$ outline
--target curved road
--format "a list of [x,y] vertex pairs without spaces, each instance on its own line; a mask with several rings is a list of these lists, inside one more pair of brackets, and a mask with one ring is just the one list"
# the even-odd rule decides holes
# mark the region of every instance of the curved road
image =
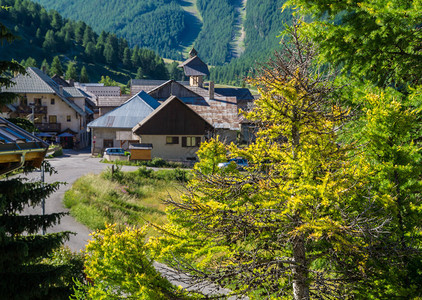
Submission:
[[[63,185],[45,201],[45,214],[70,211],[63,206],[63,198],[64,194],[72,185],[77,179],[84,175],[91,173],[98,174],[112,165],[99,162],[101,158],[92,157],[87,150],[79,152],[72,150],[64,150],[64,155],[60,157],[49,159],[50,164],[56,169],[57,174],[45,174],[45,181],[50,183],[55,181],[66,182],[67,184]],[[71,236],[69,241],[65,243],[73,251],[83,250],[89,238],[90,230],[85,226],[79,223],[72,216],[68,215],[62,218],[59,224],[47,229],[47,233],[65,231],[71,231],[77,234]],[[22,214],[42,214],[42,208],[38,206],[34,208],[28,206]],[[29,179],[40,180],[42,174],[39,172],[33,172],[27,175],[19,175]],[[138,168],[125,166],[121,169],[126,171]]]
[[[92,157],[88,150],[79,152],[71,150],[64,150],[64,155],[60,157],[49,159],[50,163],[56,170],[58,174],[45,174],[45,182],[54,182],[58,181],[68,183],[65,185],[61,185],[59,189],[47,198],[45,202],[45,214],[70,211],[63,206],[63,200],[64,194],[72,185],[77,179],[84,175],[91,173],[98,174],[112,165],[99,162],[101,158]],[[190,276],[186,274],[179,273],[163,264],[156,262],[154,264],[156,269],[172,283],[177,286],[180,285],[188,290],[200,292],[206,295],[227,294],[231,291],[216,286],[208,282],[192,280]],[[75,232],[65,244],[73,251],[79,251],[84,249],[87,242],[90,238],[90,230],[85,226],[79,223],[72,216],[68,215],[62,218],[59,224],[47,229],[47,233],[66,231]],[[42,207],[38,206],[36,207],[27,207],[22,214],[42,214]],[[29,179],[36,180],[42,179],[40,171],[21,176]],[[123,166],[121,170],[126,171],[136,170],[139,167]],[[231,296],[229,300],[238,299],[249,299],[240,297]]]

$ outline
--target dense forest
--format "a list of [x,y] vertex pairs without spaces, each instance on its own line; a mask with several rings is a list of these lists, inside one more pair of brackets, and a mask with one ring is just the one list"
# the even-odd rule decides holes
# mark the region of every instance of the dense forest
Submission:
[[230,46],[233,34],[233,25],[235,18],[235,12],[230,0],[217,0],[213,1],[201,0],[197,1],[198,8],[204,20],[203,29],[199,34],[197,39],[195,42],[195,47],[198,51],[199,55],[210,65],[218,65],[228,61],[231,57],[231,51]]
[[[105,5],[99,0],[84,2],[80,0],[35,0],[49,9],[55,9],[67,17],[76,20],[82,20],[98,31],[106,30],[126,39],[131,46],[146,47],[155,51],[163,57],[180,60],[184,58],[181,51],[185,50],[186,40],[191,37],[185,34],[189,27],[199,27],[197,36],[192,40],[192,44],[198,51],[201,58],[208,64],[214,66],[225,66],[212,73],[212,78],[218,82],[235,83],[239,84],[245,69],[252,67],[255,60],[264,57],[278,46],[279,39],[277,37],[285,24],[291,20],[291,12],[288,8],[282,12],[282,7],[285,1],[255,0],[242,1],[236,0],[218,0],[210,1],[202,0],[180,1],[161,0],[157,1],[146,0],[138,1],[131,0],[123,2],[116,0],[108,1]],[[246,33],[242,45],[246,49],[240,58],[234,58],[233,52],[235,51],[234,39],[242,27]],[[201,21],[188,17],[188,13],[182,9],[191,3],[196,4]],[[246,16],[242,19],[239,15],[239,10],[243,7],[246,11]]]
[[182,32],[185,26],[184,21],[184,10],[172,0],[145,0],[141,1],[133,0],[128,0],[123,2],[119,0],[106,0],[108,1],[96,0],[87,1],[81,0],[64,1],[50,0],[34,0],[49,9],[54,9],[73,20],[82,20],[91,26],[95,31],[100,32],[103,30],[114,33],[121,37],[125,38],[131,46],[146,47],[153,50],[158,51],[161,56],[172,58],[181,59],[181,55],[178,49]]
[[281,39],[280,35],[285,25],[291,24],[292,18],[292,13],[291,9],[287,8],[282,11],[282,7],[286,0],[277,0],[275,5],[272,1],[248,0],[246,7],[246,19],[244,23],[244,28],[246,33],[245,40],[245,51],[241,57],[232,60],[227,64],[210,69],[210,78],[216,82],[238,85],[244,84],[244,77],[256,68],[257,61],[263,61],[271,53],[275,50],[279,50],[281,46],[279,45]]
[[109,76],[117,81],[126,83],[131,77],[167,79],[169,75],[163,61],[154,51],[144,48],[135,47],[131,50],[128,41],[111,33],[103,31],[98,35],[92,28],[82,21],[74,21],[64,18],[57,12],[53,10],[48,12],[40,5],[30,1],[22,0],[0,0],[0,5],[7,6],[9,10],[0,10],[0,20],[20,38],[11,45],[5,44],[0,55],[0,59],[23,61],[25,65],[39,67],[43,65],[48,67],[53,61],[53,56],[59,56],[61,64],[68,66],[70,62],[79,70],[86,69],[90,79],[97,82],[102,75]]

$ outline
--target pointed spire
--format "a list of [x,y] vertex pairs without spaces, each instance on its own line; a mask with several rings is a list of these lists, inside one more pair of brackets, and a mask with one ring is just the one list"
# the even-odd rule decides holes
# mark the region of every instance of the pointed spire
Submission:
[[195,57],[193,56],[197,56],[198,53],[193,47],[189,53],[190,58]]

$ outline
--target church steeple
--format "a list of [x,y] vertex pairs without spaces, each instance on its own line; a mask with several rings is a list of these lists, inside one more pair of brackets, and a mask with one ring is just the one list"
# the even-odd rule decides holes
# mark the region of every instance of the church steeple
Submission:
[[192,58],[195,56],[197,56],[198,52],[193,48],[192,48],[189,53],[189,57]]

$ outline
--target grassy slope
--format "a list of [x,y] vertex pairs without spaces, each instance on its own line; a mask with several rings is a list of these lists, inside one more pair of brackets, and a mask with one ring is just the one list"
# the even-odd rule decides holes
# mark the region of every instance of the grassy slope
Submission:
[[[65,206],[69,208],[72,216],[93,230],[105,228],[105,223],[140,226],[150,222],[157,225],[162,225],[166,223],[165,204],[161,201],[170,197],[176,197],[180,196],[181,187],[179,182],[174,178],[186,171],[176,170],[163,170],[155,172],[140,167],[140,171],[128,172],[121,172],[117,171],[113,177],[110,170],[104,172],[100,175],[88,175],[81,178],[76,181],[70,190],[66,192],[64,199]],[[149,234],[154,234],[154,229]]]

